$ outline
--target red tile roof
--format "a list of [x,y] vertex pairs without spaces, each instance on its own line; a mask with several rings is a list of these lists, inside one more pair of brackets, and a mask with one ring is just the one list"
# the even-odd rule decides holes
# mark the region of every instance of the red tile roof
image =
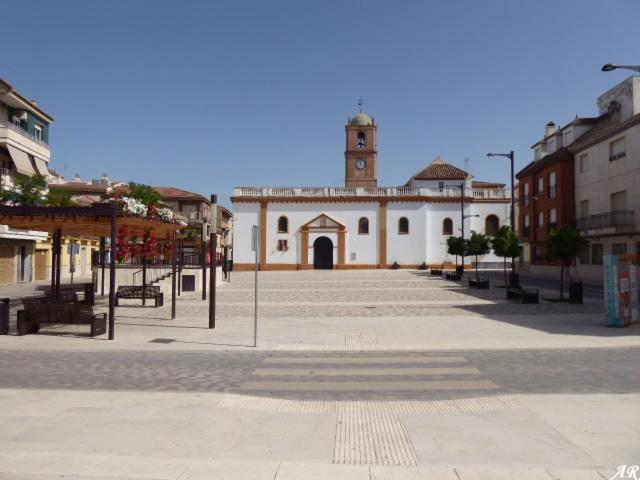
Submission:
[[153,187],[155,191],[159,193],[165,200],[169,199],[184,200],[189,200],[202,201],[208,203],[210,203],[209,199],[208,199],[202,195],[184,190],[173,187]]
[[437,158],[436,160],[419,172],[412,178],[415,180],[464,180],[469,176],[468,172],[460,169],[450,164],[443,159]]

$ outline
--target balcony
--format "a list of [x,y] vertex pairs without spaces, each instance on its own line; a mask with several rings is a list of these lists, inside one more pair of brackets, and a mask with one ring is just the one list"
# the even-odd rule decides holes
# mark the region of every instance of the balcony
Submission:
[[[578,229],[585,231],[589,234],[589,231],[599,231],[593,233],[616,233],[628,231],[634,229],[634,211],[629,210],[623,211],[611,211],[579,218],[577,219],[576,224]],[[601,232],[601,230],[608,230],[608,232]]]
[[26,151],[30,154],[38,156],[48,161],[50,157],[50,148],[47,143],[37,138],[13,123],[8,121],[0,121],[0,143],[8,143],[16,147]]
[[[459,188],[446,187],[441,190],[437,188],[386,187],[364,187],[360,188],[336,187],[304,187],[282,188],[260,187],[236,187],[233,193],[234,197],[312,197],[316,198],[337,197],[451,197],[460,198],[461,192]],[[476,199],[507,199],[505,189],[499,188],[493,189],[473,188],[465,190],[465,197],[472,197]]]
[[552,185],[549,187],[548,194],[548,198],[551,199],[555,199],[557,195],[557,187],[556,185]]
[[527,239],[530,237],[530,227],[528,226],[524,226],[522,230],[522,238]]

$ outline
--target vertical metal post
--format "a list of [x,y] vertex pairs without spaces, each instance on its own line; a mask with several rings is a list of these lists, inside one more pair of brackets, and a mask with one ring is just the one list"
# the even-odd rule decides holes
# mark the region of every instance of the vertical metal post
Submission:
[[[514,151],[512,150],[510,151],[511,175],[511,204],[510,221],[512,233],[515,234],[515,204],[514,181]],[[517,286],[518,282],[515,281],[516,266],[515,265],[515,256],[512,256],[512,263],[511,268],[512,278],[510,284],[515,282],[515,285],[509,285],[512,286]]]
[[142,255],[142,305],[145,306],[146,304],[146,297],[147,275],[147,265],[146,256],[145,252],[147,243],[147,235],[146,232],[143,236]]
[[201,255],[202,277],[202,300],[206,300],[207,279],[206,260],[206,250],[205,252],[206,244],[204,235],[204,231],[202,232],[201,251]]
[[209,306],[209,329],[215,329],[216,304],[216,271],[217,267],[216,262],[217,233],[210,233],[210,276],[209,281],[210,285]]
[[104,296],[105,292],[104,283],[105,277],[106,245],[106,241],[105,237],[101,237],[100,242],[100,256],[101,278],[101,296],[105,297]]
[[52,240],[51,263],[51,295],[55,295],[55,289],[56,269],[57,261],[56,257],[57,251],[57,243],[58,239],[57,230],[52,234]]
[[110,264],[110,277],[109,300],[109,340],[114,340],[115,336],[115,310],[116,266],[117,244],[117,213],[115,205],[112,206],[111,225],[111,241]]
[[58,239],[57,246],[56,266],[55,285],[55,296],[59,296],[60,288],[61,266],[62,239],[62,234],[61,229],[57,229],[57,235]]
[[[465,185],[463,182],[460,186],[461,192],[461,237],[463,241],[463,245],[464,243],[464,223],[465,219],[464,210],[464,201],[465,189]],[[464,259],[465,261],[464,249],[461,256],[462,258],[462,266],[461,270],[463,274],[464,272]]]
[[178,249],[177,272],[177,295],[179,296],[181,295],[182,273],[182,268],[184,253],[184,239],[178,239]]
[[171,318],[172,320],[176,318],[176,284],[177,262],[177,258],[178,250],[176,247],[177,234],[175,231],[173,234],[172,249],[172,287],[171,310]]
[[253,346],[257,348],[257,340],[258,318],[258,274],[259,266],[258,262],[259,256],[258,249],[259,251],[259,242],[257,239],[257,232],[254,232],[255,242],[255,259],[254,282],[254,339]]

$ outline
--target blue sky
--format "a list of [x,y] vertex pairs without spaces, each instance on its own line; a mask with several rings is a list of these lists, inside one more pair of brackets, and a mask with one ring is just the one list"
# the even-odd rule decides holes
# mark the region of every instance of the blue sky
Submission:
[[577,115],[595,115],[595,97],[628,76],[623,71],[600,73],[602,63],[639,64],[640,2],[636,0],[588,0],[330,1],[122,1],[58,1],[10,2],[2,6],[3,42],[0,75],[57,119],[50,136],[54,154],[51,166],[69,177],[97,178],[105,171],[113,178],[183,188],[204,194],[219,193],[221,203],[226,203],[234,185],[341,185],[344,181],[344,123],[357,110],[356,99],[363,95],[366,109],[378,122],[379,176],[381,185],[399,185],[439,155],[462,167],[466,158],[477,179],[508,181],[508,161],[485,158],[486,152],[516,150],[518,168],[531,161],[530,145],[540,138],[549,119],[564,124]]

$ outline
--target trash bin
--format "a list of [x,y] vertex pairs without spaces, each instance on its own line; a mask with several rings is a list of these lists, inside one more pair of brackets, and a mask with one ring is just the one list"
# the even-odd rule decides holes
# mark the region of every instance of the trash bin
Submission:
[[582,281],[578,280],[570,280],[569,285],[569,304],[583,304],[583,286]]
[[0,335],[7,335],[9,332],[9,310],[10,312],[9,306],[10,298],[5,298],[0,300]]
[[519,285],[519,274],[517,273],[510,273],[509,276],[509,287],[518,287]]

